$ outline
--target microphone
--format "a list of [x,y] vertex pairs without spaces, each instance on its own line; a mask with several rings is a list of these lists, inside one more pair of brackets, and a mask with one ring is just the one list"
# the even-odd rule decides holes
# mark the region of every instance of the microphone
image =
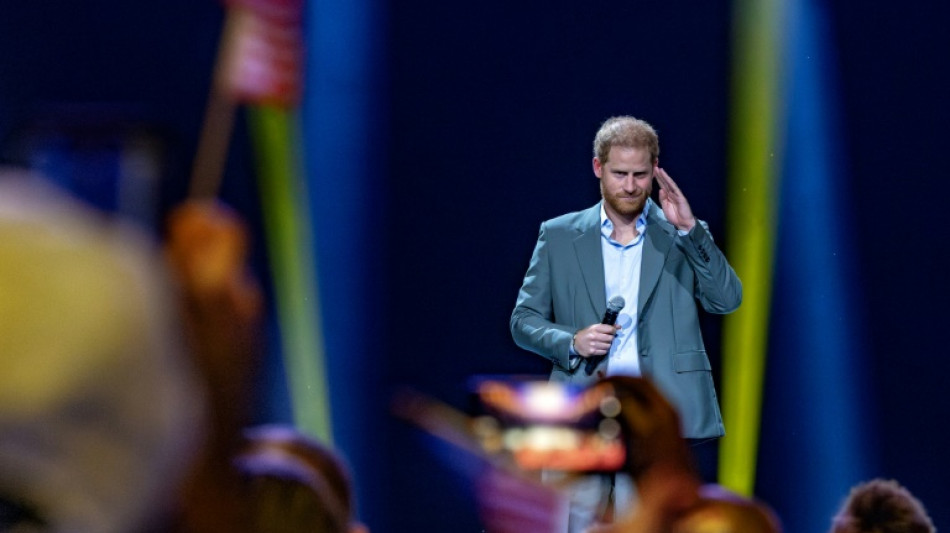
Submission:
[[[623,297],[619,296],[615,296],[608,301],[605,313],[601,323],[608,325],[614,325],[619,314],[625,305],[625,301]],[[605,356],[592,356],[587,358],[585,365],[585,370],[587,375],[591,375],[596,367]]]

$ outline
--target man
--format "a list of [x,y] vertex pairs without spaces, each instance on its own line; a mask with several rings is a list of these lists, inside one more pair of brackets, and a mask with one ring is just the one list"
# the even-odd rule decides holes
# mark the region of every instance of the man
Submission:
[[[711,366],[702,340],[696,301],[709,313],[729,313],[741,305],[741,283],[702,222],[696,219],[687,200],[672,178],[658,164],[659,145],[656,133],[647,122],[628,116],[609,118],[595,135],[593,170],[600,183],[603,201],[585,210],[560,216],[542,223],[538,240],[511,317],[510,327],[515,343],[552,361],[551,379],[585,387],[608,375],[628,375],[649,377],[680,414],[683,435],[690,440],[722,437],[724,430],[711,374]],[[586,479],[573,493],[569,529],[577,532],[602,517],[615,490],[613,475]],[[626,302],[613,325],[602,324],[609,300],[619,296]],[[620,478],[614,501],[618,506],[633,499],[622,492],[632,492],[632,484]],[[654,179],[659,185],[659,206],[650,198]]]

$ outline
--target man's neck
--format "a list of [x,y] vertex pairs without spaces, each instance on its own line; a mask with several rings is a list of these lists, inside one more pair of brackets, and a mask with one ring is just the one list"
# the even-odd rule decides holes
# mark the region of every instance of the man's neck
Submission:
[[636,226],[638,220],[642,213],[641,211],[631,217],[623,216],[608,209],[605,210],[608,219],[610,220],[613,226],[613,230],[611,234],[611,238],[620,244],[625,245],[631,242],[639,236],[639,233]]

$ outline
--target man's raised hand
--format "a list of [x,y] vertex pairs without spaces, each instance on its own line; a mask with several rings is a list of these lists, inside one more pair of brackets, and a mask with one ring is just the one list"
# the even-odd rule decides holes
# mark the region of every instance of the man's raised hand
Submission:
[[663,211],[668,221],[674,225],[677,229],[687,231],[691,230],[696,223],[696,219],[692,212],[688,202],[682,192],[666,171],[656,165],[654,176],[660,187],[659,194],[660,203]]

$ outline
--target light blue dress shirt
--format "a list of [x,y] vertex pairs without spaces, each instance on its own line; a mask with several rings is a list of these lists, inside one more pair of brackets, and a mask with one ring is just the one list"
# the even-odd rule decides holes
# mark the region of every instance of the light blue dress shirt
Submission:
[[638,352],[636,326],[643,243],[650,204],[647,205],[636,222],[637,237],[629,243],[624,245],[610,238],[615,227],[607,216],[602,201],[601,206],[601,240],[607,301],[616,296],[621,296],[626,304],[619,314],[616,323],[621,326],[608,354],[608,375],[622,375],[637,376],[641,374]]

